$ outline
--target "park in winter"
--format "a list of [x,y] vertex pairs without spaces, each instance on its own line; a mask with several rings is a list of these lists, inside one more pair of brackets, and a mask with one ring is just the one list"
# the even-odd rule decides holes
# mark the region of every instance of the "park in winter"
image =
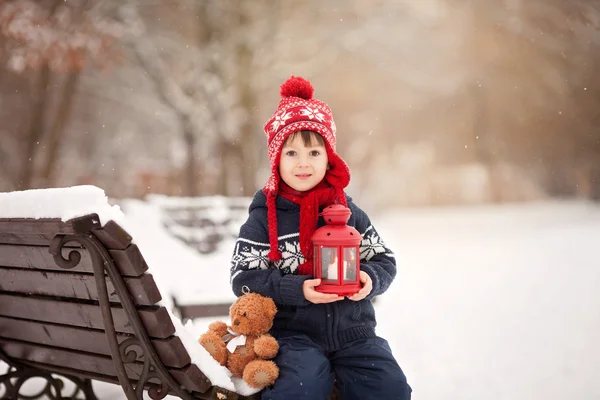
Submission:
[[461,400],[600,399],[600,384],[595,374],[600,358],[600,293],[600,127],[597,116],[600,96],[600,2],[545,0],[301,1],[119,0],[0,0],[0,399],[279,399],[284,398]]

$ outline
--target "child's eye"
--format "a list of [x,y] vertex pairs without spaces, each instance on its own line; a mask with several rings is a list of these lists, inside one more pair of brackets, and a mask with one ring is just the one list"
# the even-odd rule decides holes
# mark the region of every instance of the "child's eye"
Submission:
[[296,152],[292,150],[288,151],[285,154],[288,156],[292,157],[296,155]]
[[314,150],[310,152],[310,155],[315,157],[320,155],[321,153],[321,152],[317,150]]

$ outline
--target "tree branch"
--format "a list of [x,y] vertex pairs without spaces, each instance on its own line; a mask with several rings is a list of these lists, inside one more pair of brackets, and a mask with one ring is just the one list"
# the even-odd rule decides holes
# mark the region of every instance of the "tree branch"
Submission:
[[144,68],[156,86],[158,94],[164,102],[180,115],[189,118],[194,114],[196,108],[194,102],[177,84],[170,76],[154,45],[147,39],[144,36],[147,32],[145,25],[138,13],[135,5],[127,4],[119,7],[118,13],[125,23],[138,27],[138,37],[127,37],[128,43],[132,48],[137,59]]

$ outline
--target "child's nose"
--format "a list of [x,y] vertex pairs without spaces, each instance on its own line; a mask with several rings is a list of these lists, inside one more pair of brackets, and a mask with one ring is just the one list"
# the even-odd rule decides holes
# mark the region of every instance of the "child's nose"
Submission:
[[298,165],[301,166],[308,166],[309,164],[309,158],[306,156],[300,156],[298,161]]

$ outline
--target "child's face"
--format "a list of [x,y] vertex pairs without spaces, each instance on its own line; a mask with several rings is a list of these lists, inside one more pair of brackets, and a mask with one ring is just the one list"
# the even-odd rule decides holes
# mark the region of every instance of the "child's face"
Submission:
[[282,180],[289,186],[298,191],[307,191],[319,184],[326,174],[328,163],[328,159],[325,147],[313,140],[309,146],[305,146],[304,142],[300,134],[289,138],[283,146],[279,165],[279,172]]

